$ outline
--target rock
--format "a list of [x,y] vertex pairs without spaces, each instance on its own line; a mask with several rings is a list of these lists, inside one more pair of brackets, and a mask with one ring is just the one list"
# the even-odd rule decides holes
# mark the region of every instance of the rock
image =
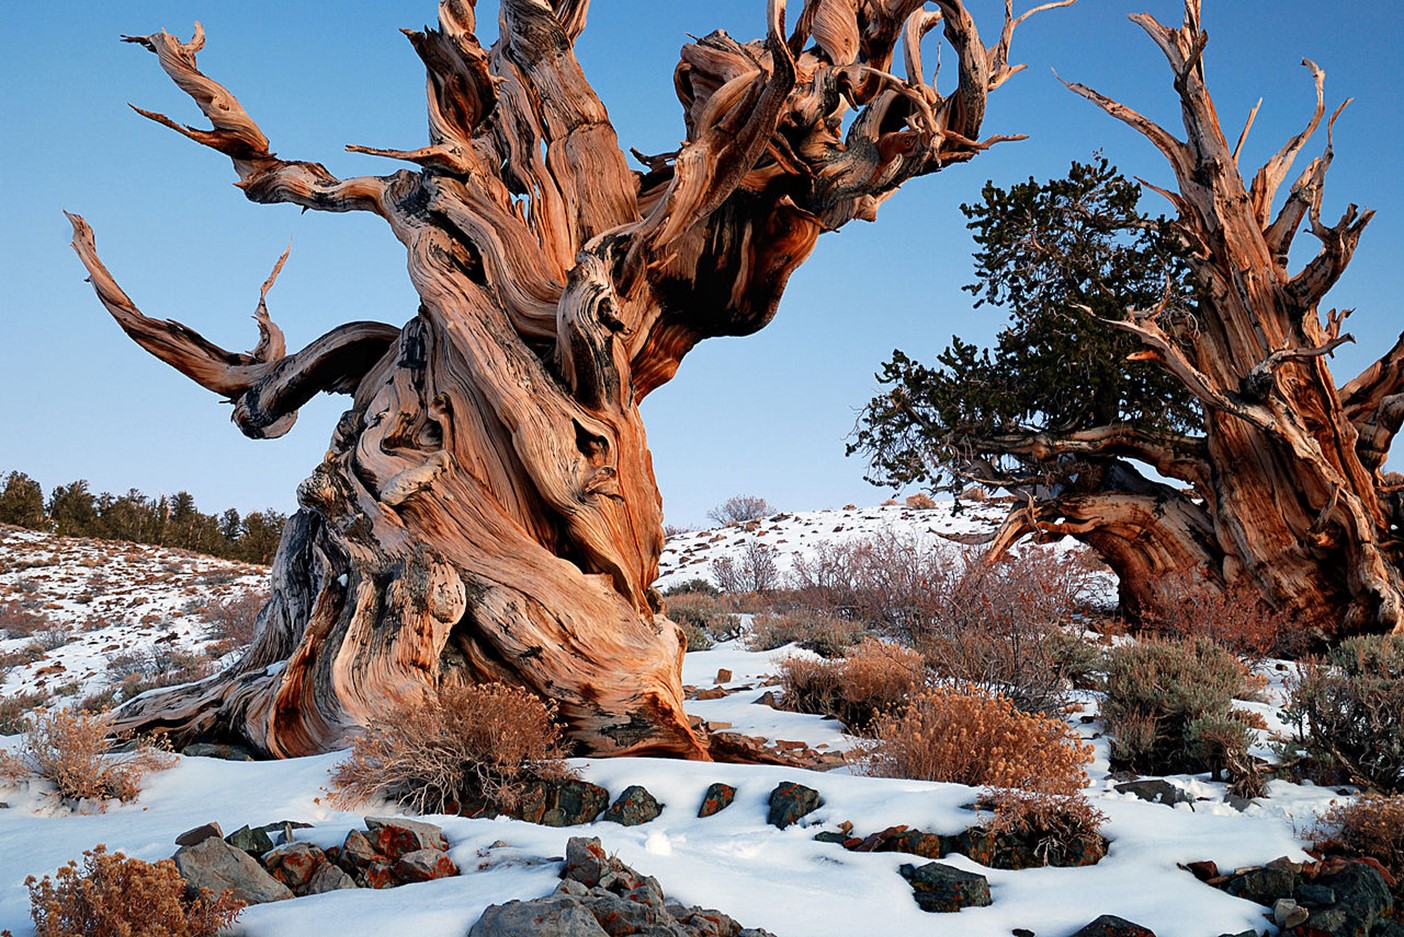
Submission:
[[233,846],[220,839],[211,837],[190,846],[183,846],[172,857],[183,878],[194,888],[207,888],[217,894],[227,889],[232,890],[236,897],[250,904],[257,904],[292,898],[293,894],[285,885],[275,879],[244,851]]
[[468,933],[468,937],[610,937],[579,899],[568,895],[553,895],[531,901],[511,901],[504,905],[490,905]]
[[771,825],[784,829],[815,810],[823,803],[818,791],[795,782],[783,781],[770,794],[768,821]]
[[265,825],[261,828],[273,837],[274,845],[281,845],[294,842],[294,830],[311,828],[311,824],[303,822],[287,820],[284,820]]
[[662,805],[641,785],[630,785],[605,812],[601,819],[618,823],[624,826],[634,826],[649,822],[661,815]]
[[1217,865],[1212,859],[1187,863],[1184,867],[1186,870],[1191,872],[1198,880],[1205,882],[1218,877],[1220,873]]
[[317,869],[306,884],[303,894],[307,895],[320,894],[334,890],[353,889],[357,887],[355,880],[339,867],[329,862]]
[[1117,784],[1114,788],[1118,793],[1128,793],[1140,799],[1153,803],[1159,803],[1171,806],[1180,803],[1192,803],[1194,799],[1187,791],[1163,779],[1151,778]]
[[715,679],[715,683],[722,684],[730,682],[733,677],[733,672],[729,669],[723,668],[719,668]]
[[1273,919],[1280,927],[1287,928],[1295,927],[1305,922],[1309,916],[1308,910],[1300,905],[1293,898],[1280,898],[1273,904]]
[[406,853],[395,862],[393,869],[396,879],[401,883],[419,882],[455,876],[459,874],[459,869],[444,851],[433,848],[425,848]]
[[1297,876],[1291,868],[1279,866],[1256,869],[1235,875],[1225,883],[1224,890],[1229,894],[1262,905],[1271,907],[1277,899],[1291,896],[1296,886]]
[[710,784],[704,794],[704,798],[697,815],[700,818],[710,817],[729,806],[734,800],[736,793],[736,789],[729,785],[718,782]]
[[202,743],[193,743],[183,747],[180,751],[181,756],[192,757],[204,757],[235,761],[243,761],[247,762],[256,760],[252,752],[243,746],[228,744]]
[[1154,933],[1148,929],[1134,923],[1113,915],[1102,915],[1087,925],[1075,932],[1071,937],[1155,937]]
[[194,845],[203,840],[212,837],[223,838],[223,834],[219,824],[213,821],[185,832],[176,837],[174,841],[176,845],[181,846]]
[[355,870],[362,869],[374,862],[381,860],[381,856],[372,844],[366,833],[360,830],[352,830],[347,835],[339,851],[337,862],[343,869],[355,875]]
[[448,850],[448,843],[440,827],[424,822],[399,818],[367,817],[365,821],[371,846],[375,851],[392,860],[397,860],[408,853],[423,849]]
[[984,876],[940,863],[932,862],[919,867],[904,863],[898,871],[913,887],[915,899],[924,912],[954,912],[966,907],[982,907],[992,904],[988,882]]
[[607,888],[617,879],[616,872],[624,866],[619,860],[609,858],[598,837],[570,837],[567,843],[563,878],[580,883],[588,889],[600,886]]
[[225,837],[225,841],[233,847],[240,849],[258,859],[275,847],[266,831],[260,828],[252,829],[246,825]]
[[816,841],[833,844],[844,845],[851,838],[844,833],[837,831],[821,831],[812,838]]
[[528,785],[520,806],[509,814],[519,819],[552,827],[563,827],[593,822],[609,804],[609,792],[604,788],[579,779],[569,778],[560,780],[536,781]]
[[300,894],[316,872],[322,867],[329,864],[328,858],[320,848],[307,843],[292,843],[285,846],[278,847],[263,857],[263,865],[273,877],[284,884],[296,894]]
[[1328,886],[1312,883],[1304,882],[1298,884],[1294,896],[1300,904],[1309,908],[1320,908],[1332,906],[1337,902],[1335,890]]
[[1034,931],[1024,928],[1014,928],[1011,933],[1012,933],[1013,937],[1037,937]]
[[1370,932],[1370,937],[1404,937],[1404,922],[1385,920],[1376,923]]
[[1306,923],[1283,932],[1298,937],[1374,937],[1376,927],[1393,907],[1393,900],[1386,880],[1377,868],[1364,861],[1337,861],[1321,863],[1314,884],[1332,889],[1336,898],[1334,906],[1313,911]]

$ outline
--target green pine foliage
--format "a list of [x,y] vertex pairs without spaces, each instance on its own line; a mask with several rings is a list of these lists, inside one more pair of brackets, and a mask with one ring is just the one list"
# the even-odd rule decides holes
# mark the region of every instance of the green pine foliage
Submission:
[[54,487],[46,501],[41,485],[25,473],[12,471],[5,476],[0,495],[0,523],[67,536],[120,540],[170,547],[262,565],[272,562],[287,516],[271,509],[243,515],[231,508],[218,515],[202,513],[188,491],[152,499],[134,488],[119,497],[106,492],[94,494],[85,479]]
[[1194,299],[1181,243],[1164,218],[1150,218],[1138,208],[1142,189],[1101,158],[1089,164],[1073,163],[1067,178],[1017,184],[1005,189],[986,183],[981,204],[962,206],[974,238],[977,282],[965,288],[976,297],[976,308],[987,304],[1008,312],[1009,324],[992,348],[982,349],[957,337],[930,367],[897,350],[876,377],[888,390],[866,405],[849,452],[862,452],[871,459],[875,482],[958,488],[970,480],[1047,478],[1051,472],[1073,477],[1076,467],[1042,464],[1029,453],[1011,453],[1010,441],[1046,431],[1065,432],[1129,422],[1144,431],[1194,432],[1202,424],[1197,404],[1170,378],[1150,364],[1125,360],[1137,347],[1133,338],[1103,321],[1126,319],[1128,310],[1166,307],[1159,322],[1169,331],[1193,328]]

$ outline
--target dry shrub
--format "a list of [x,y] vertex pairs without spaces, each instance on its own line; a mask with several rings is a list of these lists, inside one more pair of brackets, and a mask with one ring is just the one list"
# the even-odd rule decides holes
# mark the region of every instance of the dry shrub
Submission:
[[1030,714],[1018,710],[1008,698],[980,688],[942,685],[931,687],[912,698],[904,711],[880,714],[873,724],[875,740],[862,750],[866,772],[872,776],[899,777],[1022,790],[1057,795],[1074,795],[1088,783],[1084,766],[1092,760],[1094,750],[1066,723],[1042,714]]
[[43,704],[49,697],[44,693],[18,692],[0,698],[0,735],[10,736],[18,734],[26,730],[30,723],[29,717],[31,712]]
[[907,497],[905,500],[906,507],[916,510],[930,510],[936,508],[936,501],[929,496],[923,493],[917,493]]
[[1100,829],[1108,818],[1082,794],[1060,795],[1007,789],[985,791],[979,805],[994,812],[992,817],[981,824],[998,836],[1011,836],[1033,845],[1034,852],[1045,865],[1066,865],[1080,857],[1102,854],[1103,844]]
[[370,721],[364,733],[355,739],[350,757],[333,768],[332,777],[334,801],[346,807],[371,798],[385,797],[420,813],[508,812],[517,807],[531,781],[565,778],[574,774],[563,760],[566,753],[554,706],[524,689],[495,683],[478,685],[445,685],[432,692],[423,702],[398,704]]
[[51,628],[52,624],[46,615],[34,608],[35,600],[10,599],[0,600],[0,631],[6,632],[12,637],[28,636]]
[[812,558],[795,561],[796,603],[869,623],[907,641],[924,654],[931,669],[942,676],[1002,692],[1027,711],[1055,712],[1064,705],[1067,692],[1099,663],[1096,648],[1082,639],[1079,621],[1092,585],[1092,573],[1073,556],[1030,548],[992,565],[974,551],[956,555],[948,547],[936,548],[921,539],[888,534],[840,545],[821,544]]
[[109,855],[101,844],[83,854],[82,868],[74,860],[40,881],[31,876],[26,879],[37,937],[211,937],[234,924],[245,904],[228,891],[216,896],[206,888],[188,898],[187,884],[170,858],[153,863],[127,858],[121,851]]
[[1167,597],[1165,607],[1145,616],[1144,624],[1149,630],[1169,637],[1188,638],[1206,638],[1219,644],[1246,661],[1259,662],[1271,654],[1294,657],[1304,651],[1307,638],[1289,613],[1274,610],[1264,602],[1257,591],[1242,583],[1222,589],[1207,586],[1201,573],[1196,571],[1170,573],[1163,577],[1160,586]]
[[89,799],[100,802],[115,798],[124,802],[136,799],[140,792],[140,782],[145,774],[173,766],[177,759],[154,743],[143,741],[130,751],[110,755],[110,726],[107,716],[75,710],[41,710],[33,711],[18,753],[0,752],[0,778],[13,781],[36,777],[53,782],[60,797],[69,800]]
[[[113,704],[128,701],[152,689],[194,682],[209,676],[213,669],[212,661],[184,649],[158,644],[148,648],[121,652],[110,657],[107,663],[107,673],[115,682],[91,699],[110,699]],[[85,700],[82,708],[97,708]]]
[[268,599],[265,594],[251,590],[247,590],[228,595],[204,607],[199,613],[209,627],[211,636],[218,641],[217,649],[223,652],[248,646],[255,636],[257,617]]
[[707,512],[707,517],[720,525],[732,525],[758,519],[776,513],[775,508],[760,496],[742,494],[733,496]]
[[1370,858],[1376,860],[1390,872],[1395,880],[1396,907],[1404,898],[1404,795],[1386,796],[1366,795],[1346,804],[1334,804],[1319,819],[1308,835],[1313,841],[1315,849],[1322,854],[1339,855],[1351,858]]
[[861,623],[832,615],[803,610],[780,613],[757,614],[752,620],[751,629],[746,636],[746,645],[753,650],[772,650],[792,643],[827,658],[837,658],[842,656],[860,640],[864,630]]
[[1298,678],[1290,683],[1287,715],[1297,724],[1297,747],[1321,781],[1340,780],[1387,792],[1404,792],[1404,692],[1404,638],[1380,635],[1349,638],[1322,658],[1303,660]]
[[728,640],[737,636],[741,630],[738,620],[727,608],[726,603],[713,590],[712,594],[700,591],[678,593],[669,596],[666,601],[666,614],[683,629],[688,639],[688,650],[707,650],[718,640]]
[[795,711],[832,717],[843,723],[852,733],[865,734],[878,712],[895,710],[905,705],[910,697],[924,682],[925,666],[920,655],[905,647],[867,637],[846,658],[834,661],[792,657],[780,662],[780,678],[786,706]]
[[1230,767],[1230,761],[1247,758],[1248,731],[1240,730],[1241,751],[1215,750],[1216,745],[1231,745],[1233,731],[1223,721],[1232,719],[1232,701],[1244,688],[1246,670],[1234,656],[1213,641],[1202,639],[1148,639],[1117,647],[1109,654],[1106,693],[1101,710],[1108,734],[1112,737],[1112,764],[1145,773],[1170,773],[1201,770]]
[[725,556],[712,561],[711,573],[721,591],[727,593],[758,593],[769,592],[781,587],[782,577],[776,562],[777,552],[775,548],[758,540],[750,540],[737,556]]

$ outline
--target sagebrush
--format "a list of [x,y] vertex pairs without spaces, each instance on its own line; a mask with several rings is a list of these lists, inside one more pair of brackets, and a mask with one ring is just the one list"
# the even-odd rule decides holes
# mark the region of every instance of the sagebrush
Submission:
[[838,720],[852,733],[867,734],[877,713],[900,709],[924,683],[926,668],[920,654],[902,646],[867,637],[844,658],[837,660],[819,660],[795,656],[781,661],[779,674],[786,708],[805,713],[829,716]]
[[1017,789],[1055,795],[1076,795],[1088,782],[1085,766],[1093,759],[1093,749],[1068,725],[1056,717],[1022,712],[1006,697],[979,687],[936,685],[912,697],[905,709],[879,715],[873,724],[874,741],[860,749],[861,767],[871,775]]
[[531,782],[574,776],[564,759],[567,754],[554,706],[522,688],[497,684],[442,685],[421,702],[400,704],[373,718],[354,742],[350,756],[332,770],[333,800],[346,807],[371,798],[388,798],[419,813],[509,813],[517,807]]
[[52,782],[61,798],[72,800],[88,799],[99,802],[114,799],[125,802],[138,798],[141,780],[147,773],[172,767],[177,759],[155,742],[143,741],[130,751],[111,753],[110,723],[106,715],[78,710],[41,710],[32,712],[18,752],[0,752],[0,777],[11,781],[38,778]]
[[108,854],[101,844],[83,854],[83,864],[71,860],[52,876],[26,878],[37,937],[211,937],[234,924],[245,904],[228,891],[216,896],[206,888],[193,894],[170,858],[151,863],[126,857],[122,852]]
[[1224,720],[1233,719],[1232,700],[1245,689],[1246,670],[1234,655],[1209,639],[1147,639],[1117,647],[1109,654],[1105,696],[1101,712],[1112,743],[1112,765],[1146,773],[1173,773],[1228,768],[1228,761],[1246,759],[1247,734],[1238,736],[1243,750],[1219,751],[1214,746],[1234,742],[1231,731],[1223,728]]
[[1328,855],[1337,855],[1353,858],[1369,858],[1378,861],[1394,878],[1394,893],[1397,908],[1404,902],[1404,795],[1383,796],[1365,795],[1348,803],[1334,804],[1322,815],[1309,833],[1317,852]]
[[1404,697],[1404,638],[1379,635],[1348,639],[1322,657],[1302,661],[1298,678],[1290,683],[1287,715],[1297,723],[1297,746],[1320,782],[1343,781],[1386,792],[1404,792]]
[[753,650],[771,650],[793,644],[827,658],[840,658],[861,639],[864,630],[862,624],[836,615],[804,610],[757,614],[752,620],[750,629],[746,635],[746,645]]
[[992,790],[982,795],[979,805],[993,813],[981,824],[996,835],[1010,836],[1032,844],[1034,853],[1044,865],[1082,864],[1103,854],[1106,846],[1099,830],[1108,818],[1082,794],[1059,795],[1012,789]]

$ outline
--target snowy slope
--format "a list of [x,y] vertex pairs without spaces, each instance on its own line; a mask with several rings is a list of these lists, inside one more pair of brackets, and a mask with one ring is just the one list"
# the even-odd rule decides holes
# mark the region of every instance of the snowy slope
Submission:
[[[961,937],[1006,937],[1018,926],[1044,937],[1065,937],[1103,912],[1117,914],[1151,928],[1159,937],[1209,937],[1251,929],[1273,932],[1260,907],[1205,886],[1175,864],[1211,858],[1224,868],[1262,863],[1283,854],[1304,859],[1297,833],[1337,794],[1331,790],[1273,781],[1271,796],[1239,812],[1224,802],[1224,788],[1202,776],[1172,778],[1202,800],[1173,808],[1113,792],[1099,722],[1082,723],[1075,712],[1068,716],[1097,749],[1088,794],[1109,817],[1110,854],[1094,868],[990,871],[959,855],[942,861],[989,876],[995,904],[946,915],[922,913],[895,869],[913,857],[892,853],[856,854],[811,838],[848,820],[861,835],[902,823],[932,832],[955,833],[971,824],[975,790],[963,786],[861,777],[848,768],[822,773],[787,768],[630,759],[576,761],[584,776],[617,794],[628,784],[643,784],[667,806],[658,820],[630,829],[608,822],[558,830],[505,819],[430,818],[444,827],[463,876],[382,891],[344,891],[249,908],[235,931],[251,937],[355,936],[409,933],[421,937],[462,937],[488,904],[543,895],[553,890],[569,835],[596,835],[626,862],[658,879],[675,900],[722,909],[742,922],[787,937],[918,935]],[[288,819],[314,824],[297,836],[320,845],[338,844],[363,816],[387,813],[385,805],[366,804],[359,814],[335,810],[326,802],[327,771],[343,756],[336,754],[281,762],[239,763],[183,757],[174,769],[149,777],[139,801],[92,815],[76,815],[36,783],[0,790],[0,927],[31,934],[24,876],[49,872],[98,842],[150,861],[173,854],[176,834],[213,819],[227,830]],[[16,575],[55,584],[54,612],[76,622],[100,612],[110,625],[80,635],[83,644],[61,659],[73,674],[103,671],[101,648],[174,632],[193,645],[201,643],[200,623],[181,613],[209,577],[238,572],[215,590],[258,583],[260,571],[147,548],[68,542],[3,531],[0,583],[12,587]],[[786,650],[754,653],[734,640],[685,657],[684,683],[711,689],[721,668],[732,671],[727,687],[748,687],[715,700],[690,700],[689,713],[773,740],[799,741],[819,750],[845,750],[852,742],[831,719],[781,712],[757,703]],[[852,533],[855,537],[908,522],[914,532],[936,533],[977,519],[889,506],[861,511],[800,514],[758,526],[781,547]],[[825,806],[786,831],[766,825],[766,799],[781,780],[795,780],[820,790]],[[736,531],[727,529],[670,542],[670,552],[680,557],[737,545]],[[705,788],[716,780],[738,787],[737,802],[712,818],[695,818]],[[99,568],[111,577],[88,603],[81,599]],[[33,674],[13,674],[0,693],[33,684]],[[705,561],[674,565],[668,575],[694,576]],[[164,563],[175,584],[168,588],[149,578]],[[1086,694],[1084,713],[1095,713],[1095,696]]]

